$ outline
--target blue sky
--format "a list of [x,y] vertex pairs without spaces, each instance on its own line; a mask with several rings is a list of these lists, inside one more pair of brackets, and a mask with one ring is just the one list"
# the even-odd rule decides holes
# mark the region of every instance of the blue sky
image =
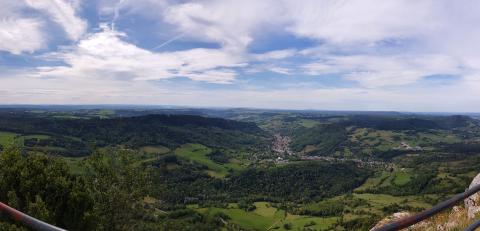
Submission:
[[480,28],[477,24],[480,20],[480,2],[467,0],[454,1],[438,0],[413,1],[409,0],[376,1],[372,0],[242,0],[212,0],[190,1],[141,0],[0,0],[0,104],[146,104],[196,106],[280,108],[291,109],[432,111],[480,112]]

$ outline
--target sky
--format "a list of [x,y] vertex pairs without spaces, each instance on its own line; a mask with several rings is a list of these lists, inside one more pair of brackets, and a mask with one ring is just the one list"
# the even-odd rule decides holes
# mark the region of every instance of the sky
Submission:
[[291,109],[417,111],[425,112],[480,112],[480,1],[472,0],[250,0],[210,0],[190,1],[168,0],[0,0],[0,104],[122,104],[171,105],[205,107],[245,107]]

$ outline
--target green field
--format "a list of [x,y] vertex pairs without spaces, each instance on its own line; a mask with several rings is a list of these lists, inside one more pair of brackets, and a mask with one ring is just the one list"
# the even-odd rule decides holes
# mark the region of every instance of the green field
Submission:
[[26,139],[34,139],[43,140],[51,138],[50,136],[46,135],[38,134],[34,134],[36,135],[26,135],[21,137],[21,138]]
[[386,179],[390,177],[391,175],[392,174],[386,171],[376,172],[372,177],[368,178],[366,182],[356,189],[353,191],[359,191],[369,189],[373,187],[376,187],[384,183],[385,183]]
[[406,184],[412,179],[413,175],[410,171],[406,170],[396,170],[398,171],[391,172],[385,171],[381,171],[374,174],[374,175],[367,179],[367,181],[359,187],[354,190],[356,192],[362,192],[360,191],[381,187],[385,187],[389,186],[393,184],[399,186],[405,185]]
[[237,208],[235,204],[232,205],[227,208],[199,208],[198,211],[208,215],[212,215],[218,212],[222,212],[226,214],[232,219],[228,221],[239,225],[243,228],[257,230],[286,230],[283,225],[289,222],[292,226],[291,230],[301,230],[305,227],[318,230],[325,229],[337,222],[338,218],[336,217],[323,218],[319,217],[305,216],[288,214],[284,215],[286,211],[272,207],[266,202],[255,202],[256,209],[250,212]]
[[0,132],[0,145],[4,146],[12,145],[14,143],[15,139],[18,135],[19,134],[8,132]]
[[406,171],[397,171],[399,172],[395,172],[394,177],[393,183],[399,186],[404,185],[410,181],[412,177],[412,174]]
[[349,136],[349,140],[362,148],[364,153],[371,153],[373,148],[380,151],[388,151],[394,149],[404,150],[400,143],[404,142],[413,147],[419,146],[425,150],[433,150],[435,145],[441,143],[446,143],[450,144],[462,141],[461,139],[450,131],[442,130],[434,130],[426,132],[417,132],[413,134],[409,134],[405,132],[395,131],[378,130],[367,128],[357,128],[352,130]]
[[198,144],[185,144],[175,150],[175,154],[181,158],[190,161],[206,166],[209,169],[206,171],[210,176],[217,177],[225,177],[228,173],[229,169],[234,170],[238,170],[242,168],[240,162],[233,160],[228,163],[224,164],[220,164],[216,163],[210,159],[206,156],[212,152],[212,150],[204,145]]
[[311,128],[319,124],[320,124],[320,122],[315,120],[305,119],[301,119],[299,122],[301,126],[308,128]]
[[399,204],[408,205],[413,207],[428,208],[432,206],[432,205],[422,201],[417,197],[415,196],[394,196],[383,194],[353,194],[355,198],[358,198],[366,200],[367,202],[375,208],[378,209],[395,203]]
[[71,173],[79,175],[83,174],[85,171],[84,172],[84,167],[82,166],[82,162],[87,158],[85,157],[60,157],[62,160],[66,162],[71,172]]
[[24,135],[16,134],[18,133],[6,132],[0,132],[0,145],[6,146],[14,144],[14,143],[23,146],[25,138],[26,139],[34,139],[43,140],[51,138],[50,136],[41,134]]
[[422,209],[430,208],[432,205],[423,201],[423,198],[418,196],[393,196],[385,194],[371,194],[367,193],[361,194],[355,193],[347,196],[343,195],[324,200],[319,202],[315,202],[303,205],[302,209],[315,212],[324,211],[334,205],[338,205],[343,206],[343,215],[345,220],[350,220],[359,218],[359,215],[367,215],[371,216],[375,215],[382,216],[386,216],[384,209],[390,206],[398,205],[403,206],[409,206],[413,208]]
[[171,151],[170,150],[170,149],[164,146],[160,145],[153,145],[149,146],[145,146],[140,148],[139,150],[146,153],[153,154],[165,154]]

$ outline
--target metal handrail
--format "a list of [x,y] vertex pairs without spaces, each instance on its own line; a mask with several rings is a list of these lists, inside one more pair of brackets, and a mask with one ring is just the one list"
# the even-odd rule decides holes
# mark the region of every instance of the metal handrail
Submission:
[[465,231],[473,231],[477,229],[479,226],[480,228],[480,220],[477,220],[477,221],[473,223],[464,230]]
[[[383,226],[375,229],[372,231],[394,231],[403,229],[420,222],[444,210],[453,206],[460,201],[465,199],[474,194],[480,191],[480,184],[479,184],[464,192],[460,193],[445,201],[438,204],[431,208],[414,215],[394,221]],[[35,230],[42,231],[67,231],[64,229],[62,229],[37,219],[12,208],[5,204],[0,202],[0,213],[4,213],[12,219],[25,225]],[[478,220],[465,229],[465,231],[472,231],[479,227],[480,227],[480,220]]]
[[26,226],[35,230],[42,231],[67,231],[49,224],[30,216],[10,207],[9,206],[5,204],[0,202],[0,213],[4,213],[12,219],[25,225]]
[[438,204],[431,208],[414,215],[394,221],[383,226],[375,229],[372,231],[394,231],[406,228],[412,225],[422,221],[444,210],[453,206],[460,201],[465,199],[470,196],[480,191],[480,184],[473,187],[462,193],[458,194],[447,200]]

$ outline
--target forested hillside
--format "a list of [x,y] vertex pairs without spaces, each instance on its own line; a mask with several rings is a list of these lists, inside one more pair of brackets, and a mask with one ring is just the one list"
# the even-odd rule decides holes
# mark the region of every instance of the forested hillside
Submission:
[[[252,148],[266,148],[268,144],[267,134],[253,123],[241,122],[230,120],[187,115],[153,115],[133,117],[102,119],[97,118],[87,119],[44,118],[28,115],[20,116],[5,114],[0,114],[0,131],[7,131],[27,136],[25,140],[25,145],[38,147],[53,146],[63,148],[65,154],[58,150],[59,154],[76,156],[88,154],[89,148],[120,145],[130,148],[137,148],[150,145],[159,145],[174,148],[186,143],[200,143],[210,147],[235,149]],[[28,136],[37,134],[50,136],[42,139]]]
[[[367,230],[384,217],[399,211],[417,212],[464,190],[480,167],[480,127],[478,121],[467,116],[443,116],[390,113],[351,113],[244,110],[167,110],[168,114],[154,114],[148,115],[148,111],[112,110],[45,111],[5,110],[0,110],[0,200],[26,213],[69,230],[363,230]],[[11,230],[24,228],[6,217],[1,217],[1,224]],[[180,111],[210,116],[178,115]],[[212,118],[214,114],[225,118]],[[162,110],[151,113],[166,113]]]

